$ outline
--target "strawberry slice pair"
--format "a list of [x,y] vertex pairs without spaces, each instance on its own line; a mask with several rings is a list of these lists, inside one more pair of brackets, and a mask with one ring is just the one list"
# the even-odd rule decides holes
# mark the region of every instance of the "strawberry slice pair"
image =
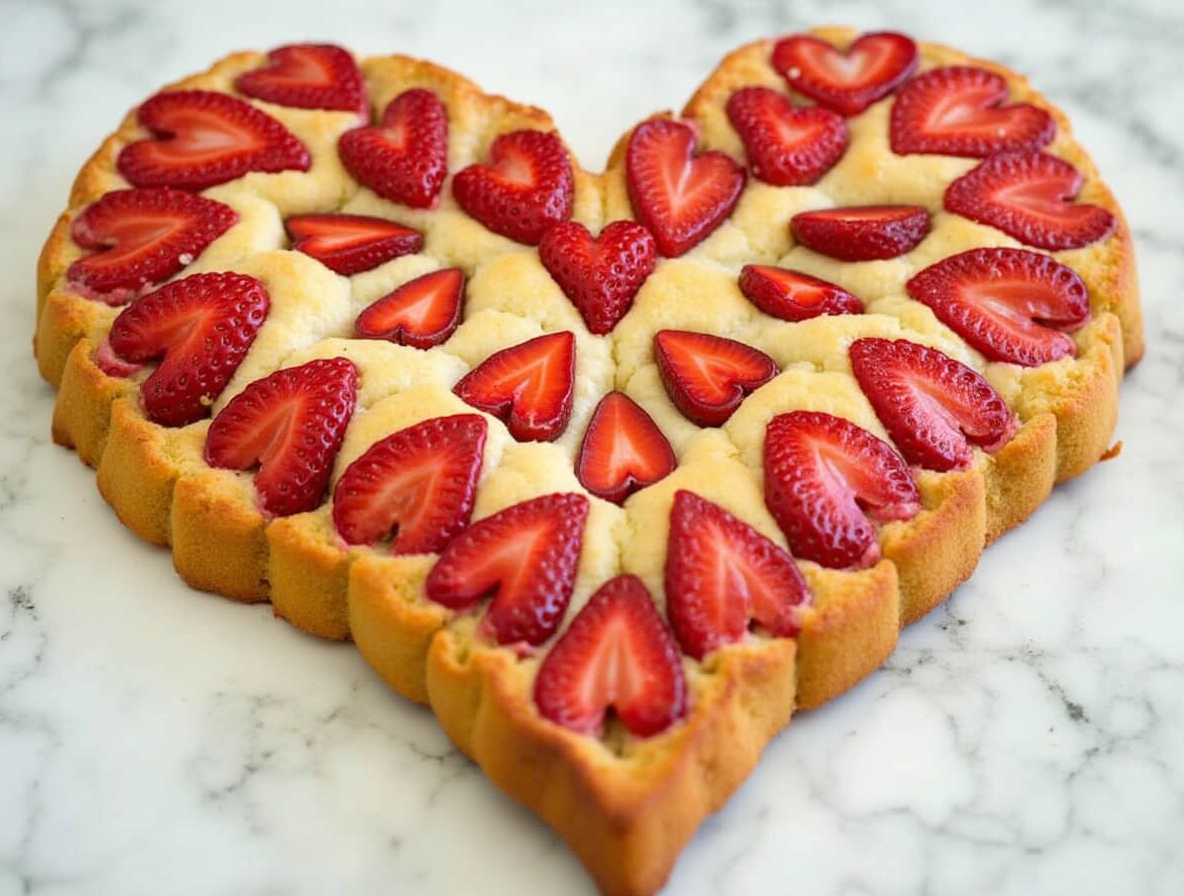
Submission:
[[907,80],[917,66],[918,55],[915,43],[907,36],[891,32],[862,34],[845,52],[818,38],[808,35],[794,35],[781,40],[774,46],[771,59],[772,66],[785,77],[790,87],[841,115],[853,116],[889,94]]
[[236,78],[235,87],[240,93],[275,104],[299,108],[365,112],[367,107],[366,91],[362,75],[352,55],[339,46],[327,44],[296,44],[282,46],[269,52],[267,66],[245,72]]
[[662,381],[671,400],[687,418],[697,425],[707,427],[720,426],[730,418],[746,396],[774,378],[779,371],[773,359],[756,349],[734,340],[705,333],[675,330],[662,330],[654,335],[654,354]]

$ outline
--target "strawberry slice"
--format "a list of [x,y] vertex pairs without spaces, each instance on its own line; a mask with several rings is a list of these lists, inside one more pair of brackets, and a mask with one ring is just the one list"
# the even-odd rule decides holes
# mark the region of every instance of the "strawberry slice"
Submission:
[[665,573],[667,611],[679,643],[688,654],[700,660],[719,647],[744,639],[753,621],[772,637],[792,637],[798,633],[800,609],[809,602],[809,590],[790,553],[721,507],[689,491],[679,490],[675,495],[671,516]]
[[292,248],[316,259],[336,273],[348,276],[369,270],[395,258],[419,252],[423,246],[423,237],[420,232],[389,220],[375,217],[345,214],[309,214],[289,217],[285,221],[285,229],[293,243]]
[[649,414],[623,392],[613,391],[604,396],[593,413],[583,440],[576,463],[577,478],[592,494],[620,505],[633,492],[659,481],[675,469],[677,460],[669,443]]
[[570,331],[545,334],[494,353],[460,380],[452,390],[464,401],[503,420],[514,438],[520,441],[554,441],[568,425],[572,409],[575,367],[575,338]]
[[147,417],[165,426],[182,426],[203,418],[242,362],[269,310],[269,296],[263,285],[252,277],[234,273],[204,273],[173,281],[126,307],[113,322],[109,335],[110,346],[121,359],[137,364],[164,358],[140,388]]
[[355,321],[355,332],[359,337],[389,340],[394,343],[425,349],[445,342],[452,334],[460,322],[465,282],[463,271],[459,268],[446,268],[424,274],[405,283],[373,303],[361,312]]
[[392,554],[436,553],[468,525],[473,508],[487,430],[485,419],[473,413],[427,419],[390,435],[376,443],[349,465],[339,480],[333,494],[333,521],[337,530],[348,544],[374,544],[394,533],[391,542]]
[[67,270],[67,281],[86,295],[113,304],[121,304],[134,297],[141,290],[170,278],[199,256],[208,245],[224,233],[239,220],[237,213],[224,204],[182,191],[166,188],[112,190],[87,207],[72,223],[72,237],[80,247],[95,251],[75,261]]
[[1004,104],[1010,95],[1007,82],[999,75],[980,68],[965,66],[952,66],[929,71],[909,81],[900,91],[891,109],[890,140],[892,149],[896,154],[929,153],[971,157],[984,157],[1000,151],[1042,148],[1055,136],[1055,124],[1048,112],[1028,103]]
[[912,518],[920,509],[920,496],[905,461],[887,443],[848,420],[820,412],[796,411],[774,417],[767,427],[764,448],[765,503],[783,531],[795,556],[833,569],[861,568],[873,565],[881,556],[872,519],[878,522]]
[[120,151],[116,164],[120,174],[135,186],[170,186],[196,191],[233,180],[253,171],[274,173],[285,170],[307,171],[312,161],[304,145],[277,120],[244,101],[226,94],[199,90],[183,90],[158,94],[139,106],[138,120],[154,137],[130,143]]
[[849,356],[856,379],[897,448],[909,463],[941,472],[968,467],[972,458],[971,443],[991,453],[1008,442],[1018,427],[1018,420],[1000,396],[980,374],[937,350],[905,340],[862,338],[849,345]]
[[750,169],[758,180],[778,186],[813,185],[837,163],[847,148],[849,137],[846,122],[839,114],[822,107],[795,107],[787,96],[765,87],[745,87],[733,93],[726,105],[728,117],[743,141]]
[[694,156],[698,133],[691,124],[658,118],[648,120],[637,126],[630,137],[626,153],[627,186],[635,218],[652,232],[662,255],[671,258],[683,255],[713,232],[730,214],[738,201],[745,182],[745,169],[721,151],[710,151]]
[[928,267],[911,278],[905,285],[910,297],[929,306],[937,318],[990,360],[1033,366],[1076,354],[1074,340],[1063,331],[1077,330],[1088,319],[1090,312],[1087,288],[1075,271],[1044,254],[1014,248],[982,248],[959,253]]
[[340,358],[314,360],[300,366],[282,369],[249,385],[213,419],[207,434],[204,457],[211,467],[245,470],[260,466],[254,483],[263,510],[275,516],[285,516],[314,509],[322,502],[333,464],[356,404],[357,369],[349,360]]
[[811,35],[794,35],[780,40],[774,47],[771,60],[773,68],[785,77],[792,88],[845,116],[855,115],[894,90],[910,76],[917,66],[918,57],[915,43],[909,37],[893,32],[878,32],[862,35],[844,52]]
[[644,584],[635,575],[616,575],[597,590],[541,664],[534,686],[534,699],[542,717],[581,734],[600,736],[609,707],[629,733],[642,738],[661,733],[685,714],[687,707],[687,687],[678,650],[666,625],[662,621]]
[[548,227],[569,218],[572,212],[574,196],[574,179],[568,152],[556,133],[522,130],[498,136],[489,147],[489,164],[472,164],[455,175],[452,186],[454,196],[463,210],[489,230],[524,244],[537,245]]
[[454,610],[466,610],[492,594],[493,600],[478,631],[502,645],[522,642],[537,646],[550,638],[561,622],[572,595],[589,503],[587,497],[579,494],[550,494],[509,507],[477,522],[449,542],[425,582],[427,597]]
[[595,239],[584,225],[570,221],[557,224],[546,231],[539,244],[540,261],[581,315],[592,333],[602,335],[609,333],[629,310],[639,289],[655,268],[656,250],[653,237],[645,227],[630,221],[616,221],[608,224]]
[[235,80],[235,87],[240,93],[275,104],[299,108],[365,112],[367,107],[366,89],[361,73],[352,55],[340,47],[328,44],[295,44],[278,47],[269,53],[267,66],[243,73]]
[[998,229],[1027,245],[1051,251],[1079,248],[1106,237],[1116,228],[1116,220],[1109,210],[1096,205],[1073,202],[1083,183],[1082,175],[1072,165],[1060,158],[1038,151],[1017,151],[993,155],[949,185],[944,196],[944,206],[949,211]]
[[700,426],[720,426],[732,415],[746,396],[774,378],[780,372],[773,359],[756,349],[734,340],[705,333],[675,330],[662,330],[654,335],[654,351],[662,381],[671,400],[688,419]]
[[846,261],[862,261],[888,259],[907,253],[917,246],[928,233],[930,224],[928,213],[924,207],[911,205],[874,205],[845,207],[799,213],[791,219],[791,232],[798,242],[818,253]]
[[415,208],[433,208],[447,174],[448,112],[434,93],[421,87],[402,92],[388,104],[379,125],[355,128],[342,134],[338,142],[338,154],[345,168],[359,183],[386,199]]
[[824,315],[861,314],[864,310],[863,303],[851,293],[834,284],[797,271],[778,267],[758,265],[746,265],[741,271],[739,286],[744,295],[763,312],[782,320],[796,322]]

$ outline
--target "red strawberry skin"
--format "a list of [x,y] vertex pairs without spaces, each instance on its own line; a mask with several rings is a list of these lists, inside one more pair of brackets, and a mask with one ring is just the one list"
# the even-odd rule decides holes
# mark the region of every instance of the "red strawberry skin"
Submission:
[[650,230],[662,255],[669,258],[681,256],[711,234],[731,213],[739,199],[745,183],[745,170],[724,153],[715,150],[694,156],[697,134],[689,123],[658,118],[648,120],[637,126],[630,137],[626,153],[626,181],[635,218]]
[[971,443],[991,452],[1005,445],[1018,427],[1018,419],[995,390],[980,374],[935,349],[904,340],[861,338],[850,344],[849,355],[855,377],[895,445],[910,464],[941,472],[968,467],[972,458]]
[[239,220],[237,212],[222,203],[169,187],[110,191],[86,208],[72,223],[72,237],[80,247],[95,251],[75,261],[67,271],[67,280],[89,296],[116,304],[125,302],[141,290],[171,278]]
[[1055,134],[1055,123],[1047,111],[1026,103],[1004,105],[1009,95],[1007,83],[999,74],[969,66],[953,66],[931,70],[911,80],[902,87],[892,107],[890,122],[890,144],[896,154],[928,153],[981,158],[997,152],[1024,149],[1039,149],[1051,142]]
[[663,329],[654,336],[654,353],[662,381],[671,400],[688,419],[700,426],[720,426],[732,415],[746,396],[775,377],[779,371],[775,362],[768,356],[754,348],[733,340],[704,333]]
[[371,446],[347,468],[339,480],[333,493],[333,519],[337,530],[348,544],[375,544],[396,530],[390,547],[394,554],[436,553],[467,526],[473,509],[487,431],[485,419],[473,413],[427,419],[390,435]]
[[363,310],[355,320],[355,332],[359,337],[385,340],[421,349],[427,349],[447,341],[460,323],[462,313],[465,279],[461,268],[445,268],[422,275],[398,287]]
[[591,493],[619,505],[632,493],[662,479],[677,467],[677,459],[668,441],[649,414],[623,392],[614,391],[605,395],[595,409],[582,442],[576,465],[577,478]]
[[569,218],[572,212],[574,197],[574,177],[568,153],[559,137],[553,133],[530,130],[521,130],[496,137],[489,149],[490,164],[474,164],[460,171],[453,180],[453,194],[462,209],[489,230],[524,244],[537,245],[548,228]]
[[1010,248],[981,248],[948,257],[913,276],[905,285],[910,297],[930,307],[938,319],[989,360],[1031,367],[1076,354],[1074,340],[1063,331],[1075,331],[1088,319],[1090,312],[1087,288],[1075,271],[1042,253]]
[[292,44],[273,49],[268,55],[269,65],[242,73],[235,81],[235,87],[239,92],[251,97],[280,105],[301,108],[365,112],[367,107],[366,91],[362,75],[352,55],[341,47],[329,44]]
[[116,164],[120,174],[134,186],[149,187],[168,186],[197,191],[236,179],[250,172],[308,171],[311,163],[310,155],[304,145],[277,120],[244,101],[226,94],[197,90],[183,90],[157,94],[138,107],[138,121],[153,137],[128,144],[120,152]]
[[679,643],[688,654],[700,660],[719,647],[742,640],[748,634],[750,621],[754,621],[773,637],[792,637],[798,633],[800,609],[809,602],[809,590],[790,553],[721,507],[689,491],[677,491],[671,514],[665,576],[667,611]]
[[310,214],[289,217],[285,222],[285,228],[293,244],[292,248],[316,258],[336,273],[348,276],[369,270],[395,258],[419,252],[423,246],[423,235],[417,231],[389,220],[368,216],[341,214]]
[[323,500],[331,470],[356,405],[357,370],[347,358],[317,359],[300,366],[282,369],[249,385],[213,419],[206,437],[205,457],[210,466],[244,471],[258,465],[255,485],[262,509],[277,517],[314,510]]
[[645,227],[630,221],[615,221],[606,226],[597,238],[593,238],[587,228],[580,223],[568,221],[555,225],[545,232],[539,244],[540,261],[578,311],[593,334],[604,335],[610,332],[629,310],[638,291],[656,265],[656,245],[652,235]]
[[821,412],[795,411],[775,417],[767,427],[764,448],[765,503],[785,535],[795,556],[834,569],[862,568],[874,565],[881,555],[871,518],[881,521],[910,518],[920,510],[920,497],[906,463],[890,446],[850,421]]
[[474,524],[449,542],[425,582],[427,597],[454,610],[466,610],[493,593],[493,600],[478,631],[502,645],[524,642],[535,647],[550,639],[562,620],[573,591],[589,503],[586,496],[575,494],[551,494],[516,504]]
[[864,311],[863,303],[851,293],[836,285],[800,272],[772,266],[746,265],[741,271],[739,286],[744,295],[763,312],[781,320],[797,322],[825,315],[860,314]]
[[909,78],[917,66],[918,57],[915,43],[905,35],[892,32],[862,34],[844,53],[821,39],[807,35],[795,35],[782,39],[775,45],[771,60],[772,66],[785,77],[791,87],[826,107],[846,116],[855,115],[890,93]]
[[359,127],[346,132],[339,138],[338,151],[343,165],[358,182],[384,198],[414,208],[429,208],[434,206],[447,174],[448,126],[448,111],[433,92],[416,87],[399,95],[387,105],[380,125]]
[[881,205],[838,208],[798,213],[791,220],[791,232],[798,242],[818,253],[847,262],[890,259],[909,252],[919,244],[929,231],[929,214],[922,206],[900,205]]
[[125,361],[141,363],[164,358],[140,388],[147,417],[164,426],[182,426],[204,418],[244,358],[269,310],[269,296],[263,285],[252,277],[234,273],[208,273],[194,275],[168,284],[130,304],[115,320],[109,334],[110,347]]
[[602,585],[575,618],[540,666],[534,688],[534,700],[542,717],[581,734],[600,736],[607,708],[612,707],[624,727],[636,737],[648,737],[661,733],[686,714],[687,688],[678,651],[645,586],[635,575],[619,575]]
[[1029,246],[1050,251],[1079,248],[1108,237],[1116,228],[1116,220],[1111,212],[1099,206],[1073,202],[1084,181],[1079,171],[1063,159],[1038,151],[1016,151],[992,155],[966,174],[951,183],[943,197],[946,210],[998,229]]
[[847,148],[849,137],[846,121],[838,114],[823,107],[794,107],[787,96],[765,87],[746,87],[735,92],[728,100],[726,110],[730,121],[742,139],[752,174],[759,180],[777,186],[813,185],[840,160]]

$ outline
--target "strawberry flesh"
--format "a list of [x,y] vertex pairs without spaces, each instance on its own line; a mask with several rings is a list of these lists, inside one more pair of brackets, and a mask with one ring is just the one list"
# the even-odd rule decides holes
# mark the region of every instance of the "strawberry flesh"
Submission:
[[908,519],[920,511],[920,497],[906,462],[887,443],[848,420],[821,412],[795,411],[775,417],[767,426],[764,447],[765,503],[785,535],[794,556],[834,569],[863,568],[875,564],[881,555],[873,522]]
[[915,43],[908,37],[893,31],[863,34],[845,52],[818,38],[807,35],[794,35],[780,40],[774,47],[771,60],[773,68],[785,77],[790,87],[826,107],[846,116],[855,115],[894,90],[910,76],[917,66],[918,56]]
[[241,74],[235,81],[235,89],[248,96],[280,105],[301,108],[365,112],[367,105],[366,92],[362,75],[352,55],[340,47],[328,44],[296,44],[278,47],[268,54],[268,65]]
[[791,220],[791,232],[797,241],[815,252],[845,261],[862,261],[891,259],[910,251],[920,243],[929,231],[929,215],[924,207],[909,205],[876,205],[847,207],[798,213]]
[[753,622],[773,637],[792,637],[798,633],[800,610],[809,603],[809,590],[790,553],[721,507],[687,490],[677,491],[670,518],[670,530],[665,571],[667,611],[679,643],[688,654],[699,660],[718,648],[744,639]]
[[357,370],[350,361],[340,358],[314,360],[300,366],[282,369],[247,386],[212,421],[206,438],[205,457],[211,467],[245,470],[260,467],[254,481],[262,510],[277,517],[313,510],[322,502],[333,464],[356,405]]
[[397,344],[426,349],[444,342],[450,337],[459,324],[462,312],[465,278],[461,268],[445,268],[422,275],[405,283],[373,303],[361,312],[355,322],[355,332],[359,337],[388,340]]
[[536,646],[550,639],[561,622],[573,592],[589,501],[586,496],[575,494],[550,494],[517,504],[478,521],[450,541],[429,574],[425,584],[427,597],[454,610],[467,610],[489,596],[493,598],[478,632],[502,645],[521,643]]
[[606,500],[620,505],[633,492],[659,481],[675,469],[677,460],[669,443],[649,414],[623,392],[612,391],[601,400],[593,414],[582,442],[576,465],[577,478],[588,491]]
[[347,276],[369,270],[395,258],[419,252],[423,246],[422,233],[389,220],[367,216],[344,214],[310,214],[289,217],[285,221],[285,229],[293,243],[292,248],[316,259],[335,272]]
[[981,248],[950,256],[916,274],[905,284],[910,297],[928,306],[938,319],[990,360],[1034,367],[1076,353],[1074,340],[1063,331],[1075,331],[1088,319],[1090,312],[1087,288],[1075,271],[1042,253],[1010,248]]
[[729,119],[743,141],[750,169],[757,179],[776,186],[813,185],[840,160],[847,147],[849,138],[846,122],[839,114],[823,107],[794,107],[787,96],[765,87],[745,87],[732,94],[725,106]]
[[468,524],[473,508],[487,430],[485,419],[474,413],[427,419],[383,438],[352,462],[340,478],[333,493],[333,522],[347,544],[375,544],[391,535],[391,552],[397,554],[437,553]]
[[554,723],[582,734],[600,736],[609,708],[632,735],[645,738],[663,732],[687,711],[687,687],[678,650],[666,625],[662,621],[644,584],[634,574],[615,576],[598,589],[541,663],[534,687],[534,698],[540,714]]
[[675,330],[662,330],[654,335],[654,352],[662,381],[671,400],[688,419],[700,426],[709,427],[720,426],[729,419],[746,396],[774,378],[779,371],[773,359],[756,349],[734,340],[705,333]]
[[778,267],[758,265],[746,265],[741,271],[739,286],[744,295],[761,311],[781,320],[797,322],[825,315],[860,314],[864,311],[863,303],[851,293],[834,284],[797,271]]

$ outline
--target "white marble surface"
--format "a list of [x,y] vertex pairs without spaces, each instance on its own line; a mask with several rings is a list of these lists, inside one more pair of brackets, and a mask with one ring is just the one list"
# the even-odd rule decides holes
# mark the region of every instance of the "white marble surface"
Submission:
[[0,742],[0,894],[592,893],[588,879],[554,834],[498,793],[448,743],[427,712],[388,693],[349,647],[323,645],[272,619],[265,608],[247,609],[189,591],[173,576],[168,555],[124,532],[95,492],[92,473],[48,440],[52,391],[37,378],[29,351],[35,255],[81,162],[124,111],[164,82],[201,68],[228,50],[305,38],[332,39],[365,52],[400,51],[435,58],[494,90],[550,108],[585,163],[596,165],[621,130],[652,109],[679,105],[724,51],[746,39],[828,20],[899,28],[1013,64],[1066,109],[1126,208],[1137,237],[1149,332],[1148,357],[1123,387],[1122,456],[1058,491],[1034,520],[996,545],[950,603],[907,632],[889,668],[828,708],[797,720],[769,749],[761,768],[685,850],[668,894],[1184,894],[1184,387],[1184,90],[1180,87],[1184,13],[1177,0],[1077,4],[1065,1],[968,3],[664,1],[517,5],[513,16],[480,2],[111,2],[0,0],[0,372]]

